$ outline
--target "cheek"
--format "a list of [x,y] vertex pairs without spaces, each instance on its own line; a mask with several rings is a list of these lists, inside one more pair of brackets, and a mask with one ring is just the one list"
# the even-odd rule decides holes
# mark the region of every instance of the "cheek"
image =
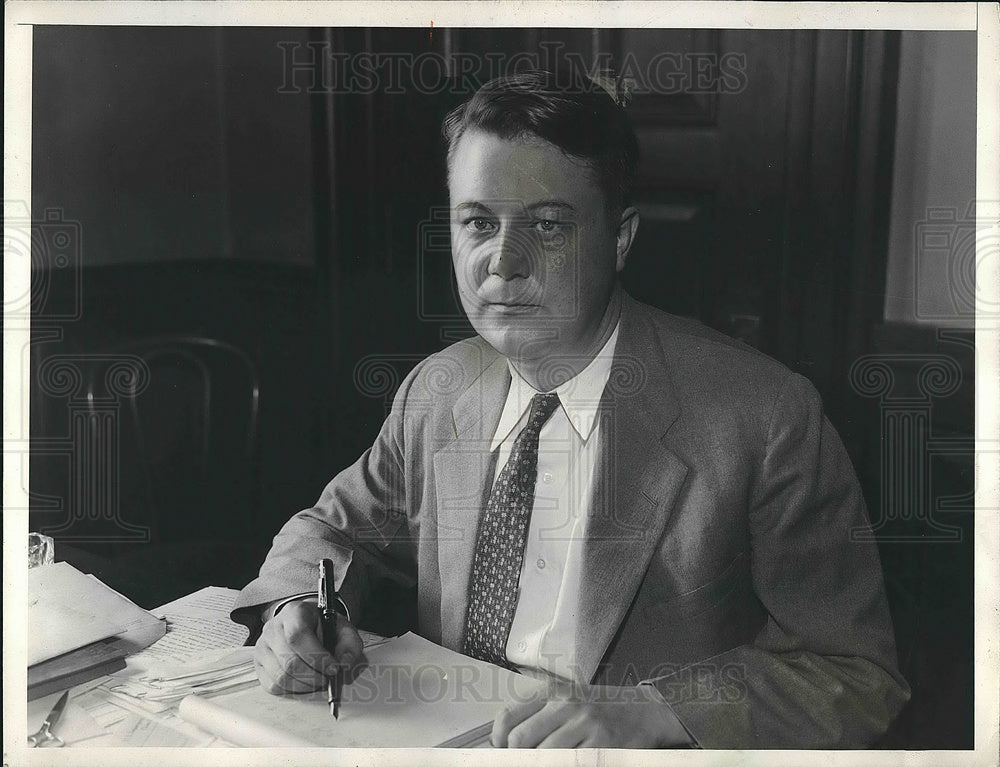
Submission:
[[580,263],[579,259],[577,239],[575,231],[571,230],[567,232],[560,232],[544,240],[541,245],[541,253],[545,267],[543,271],[546,281],[557,283],[564,281],[575,283],[579,282],[576,275]]
[[461,291],[473,290],[481,283],[485,270],[482,263],[481,247],[476,243],[460,233],[453,232],[451,240],[451,255],[455,276]]
[[568,247],[561,251],[552,249],[547,255],[547,265],[544,289],[547,297],[546,302],[557,311],[559,317],[568,321],[577,320],[603,308],[609,286],[616,276],[614,250],[604,249],[600,250],[592,248],[581,251],[571,239]]

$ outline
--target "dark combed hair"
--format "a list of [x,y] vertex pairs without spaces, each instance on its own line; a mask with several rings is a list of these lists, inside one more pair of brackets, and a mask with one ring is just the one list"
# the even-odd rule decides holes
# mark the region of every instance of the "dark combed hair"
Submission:
[[606,90],[582,73],[570,69],[553,71],[532,70],[496,78],[481,86],[470,100],[451,111],[444,119],[442,131],[448,146],[449,163],[461,136],[470,129],[480,130],[509,140],[530,136],[536,136],[554,145],[570,156],[585,160],[594,171],[612,211],[620,211],[631,203],[638,163],[638,141],[625,111]]

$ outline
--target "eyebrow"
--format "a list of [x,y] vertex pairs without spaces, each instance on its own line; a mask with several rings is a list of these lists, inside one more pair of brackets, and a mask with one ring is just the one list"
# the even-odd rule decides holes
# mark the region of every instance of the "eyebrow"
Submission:
[[[530,213],[534,212],[540,209],[550,208],[556,208],[565,210],[571,213],[576,213],[576,208],[568,203],[557,200],[544,200],[526,206],[525,210]],[[455,207],[455,211],[478,210],[493,212],[490,207],[482,203],[474,201],[462,202]]]
[[488,207],[478,202],[463,202],[454,207],[456,211],[475,210],[481,210],[489,212],[493,212]]
[[568,203],[557,200],[547,200],[534,203],[526,208],[530,212],[545,208],[558,208],[568,211],[572,213],[576,213],[576,209]]

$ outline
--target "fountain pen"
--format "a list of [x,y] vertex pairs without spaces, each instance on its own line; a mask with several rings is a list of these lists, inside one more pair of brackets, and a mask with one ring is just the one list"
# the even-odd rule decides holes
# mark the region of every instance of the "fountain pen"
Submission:
[[[333,561],[325,557],[319,562],[318,604],[321,614],[321,623],[324,646],[332,655],[336,650],[337,616],[334,605],[337,600],[334,587]],[[338,671],[334,678],[327,677],[327,684],[328,702],[331,714],[335,719],[339,719],[339,711],[343,682],[342,671]]]

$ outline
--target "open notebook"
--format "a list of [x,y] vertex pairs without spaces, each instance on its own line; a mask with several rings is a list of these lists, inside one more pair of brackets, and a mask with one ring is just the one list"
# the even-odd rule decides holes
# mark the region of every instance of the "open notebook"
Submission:
[[180,716],[205,730],[236,745],[268,747],[307,746],[354,747],[422,747],[439,746],[472,747],[488,739],[494,717],[509,700],[526,700],[544,689],[542,682],[445,649],[411,632],[365,651],[370,665],[353,684],[344,688],[340,716],[336,721],[330,714],[325,691],[304,695],[272,696],[259,686],[209,700],[193,695],[182,700],[179,710]]

